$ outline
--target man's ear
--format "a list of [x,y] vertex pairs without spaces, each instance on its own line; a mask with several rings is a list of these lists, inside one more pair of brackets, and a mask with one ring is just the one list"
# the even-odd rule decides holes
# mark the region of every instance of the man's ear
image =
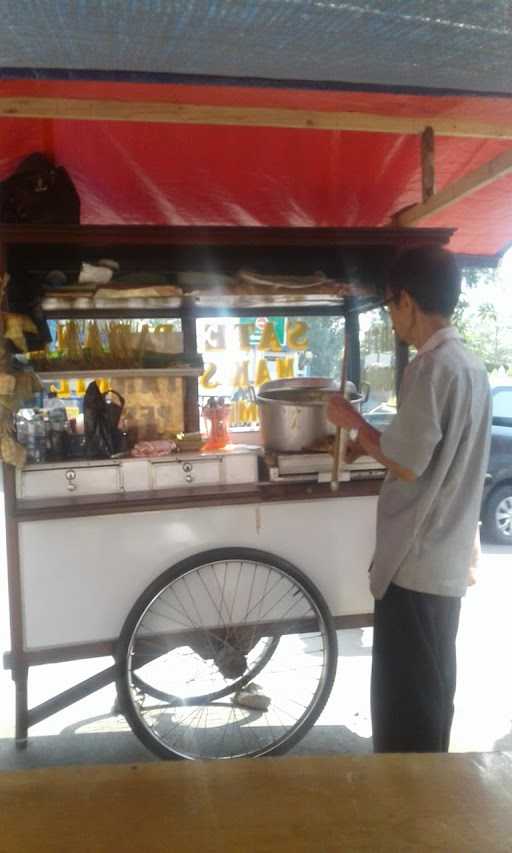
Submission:
[[415,305],[415,303],[410,294],[405,290],[401,290],[401,308],[405,311],[410,313]]
[[401,307],[404,319],[408,317],[411,330],[416,323],[418,315],[418,307],[417,303],[414,299],[405,289],[402,293],[402,298]]

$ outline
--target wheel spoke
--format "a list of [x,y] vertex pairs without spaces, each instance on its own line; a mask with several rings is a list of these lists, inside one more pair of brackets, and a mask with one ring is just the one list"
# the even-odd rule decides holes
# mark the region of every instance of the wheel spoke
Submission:
[[[262,605],[264,600],[268,598],[268,597],[277,587],[283,580],[283,576],[279,576],[277,580],[273,584],[270,589],[268,589],[260,599],[251,609],[246,616],[250,616],[254,611],[259,604],[260,607],[259,613],[261,614]],[[258,620],[261,616],[259,615]]]
[[[267,574],[265,582],[264,592],[262,597],[260,598],[260,602],[258,615],[255,621],[251,636],[251,645],[255,641],[257,626],[261,619],[261,611],[263,606],[263,602],[265,598],[266,592],[270,578],[270,570],[267,566]],[[244,618],[244,622],[247,622],[248,617],[250,613],[254,610],[257,605],[252,608],[247,610]]]
[[[220,605],[215,601],[212,595],[208,586],[205,582],[201,572],[201,570],[198,575],[202,585],[216,612],[223,627],[225,627],[226,623],[224,617],[222,613],[223,601],[223,597],[221,600]],[[215,578],[216,578],[215,572],[214,574]]]

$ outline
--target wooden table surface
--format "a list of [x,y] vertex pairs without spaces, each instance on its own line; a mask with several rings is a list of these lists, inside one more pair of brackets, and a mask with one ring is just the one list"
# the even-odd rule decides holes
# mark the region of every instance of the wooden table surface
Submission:
[[437,851],[487,853],[512,850],[512,753],[422,756],[346,756],[307,758],[285,758],[203,763],[151,763],[138,765],[70,767],[0,773],[0,853],[103,853],[119,851],[194,853],[271,853],[320,853],[362,851],[373,853],[400,853],[404,851]]

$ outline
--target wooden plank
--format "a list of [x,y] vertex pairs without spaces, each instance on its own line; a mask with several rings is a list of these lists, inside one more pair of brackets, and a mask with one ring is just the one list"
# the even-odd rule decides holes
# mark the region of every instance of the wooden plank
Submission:
[[512,757],[505,753],[457,755],[352,755],[276,758],[228,761],[171,762],[16,770],[0,774],[0,797],[2,804],[2,851],[9,853],[110,853],[115,850],[160,853],[171,850],[187,853],[336,853],[340,851],[377,851],[385,853],[404,851],[473,851],[496,853],[511,850],[512,822],[510,795],[512,784]]
[[[28,667],[49,664],[103,657],[114,656],[116,640],[112,639],[101,641],[57,646],[25,651],[25,662]],[[14,656],[10,651],[3,654],[3,669],[14,669]]]
[[38,118],[47,119],[212,125],[288,128],[397,134],[406,135],[422,133],[427,120],[437,135],[461,137],[512,139],[512,127],[510,123],[484,122],[441,115],[436,117],[412,116],[396,116],[355,112],[338,112],[261,107],[223,106],[192,104],[176,104],[165,102],[133,102],[109,100],[32,97],[0,97],[0,116],[11,118]]
[[28,715],[28,725],[33,726],[47,718],[101,689],[116,680],[117,669],[114,665],[71,687],[43,702],[39,705],[29,710]]
[[[28,666],[32,666],[74,661],[102,657],[114,656],[117,638],[102,641],[65,645],[29,650],[25,652],[25,661]],[[373,613],[363,613],[359,614],[348,614],[333,617],[336,629],[341,630],[368,627],[373,625]],[[12,669],[14,665],[13,653],[7,652],[3,656],[3,663],[4,669]]]
[[398,214],[394,220],[395,224],[401,226],[410,226],[435,214],[458,202],[464,198],[512,172],[512,148],[452,183],[420,204],[411,207]]
[[284,501],[288,502],[357,497],[376,496],[380,493],[382,479],[367,479],[340,483],[339,491],[332,493],[329,484],[308,482],[294,483],[256,483],[252,484],[193,487],[183,489],[146,491],[107,495],[96,495],[68,498],[25,499],[17,501],[16,518],[18,522],[111,515],[213,506],[238,505],[269,503]]

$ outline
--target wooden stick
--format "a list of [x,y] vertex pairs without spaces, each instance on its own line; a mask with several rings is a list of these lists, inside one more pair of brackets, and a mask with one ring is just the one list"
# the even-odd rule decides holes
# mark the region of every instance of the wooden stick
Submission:
[[[336,433],[333,460],[333,464],[331,480],[331,489],[336,492],[339,487],[339,470],[340,464],[344,461],[341,457],[341,428],[337,426]],[[349,334],[346,320],[345,322],[344,347],[342,362],[340,390],[344,397],[347,378],[349,346]]]

